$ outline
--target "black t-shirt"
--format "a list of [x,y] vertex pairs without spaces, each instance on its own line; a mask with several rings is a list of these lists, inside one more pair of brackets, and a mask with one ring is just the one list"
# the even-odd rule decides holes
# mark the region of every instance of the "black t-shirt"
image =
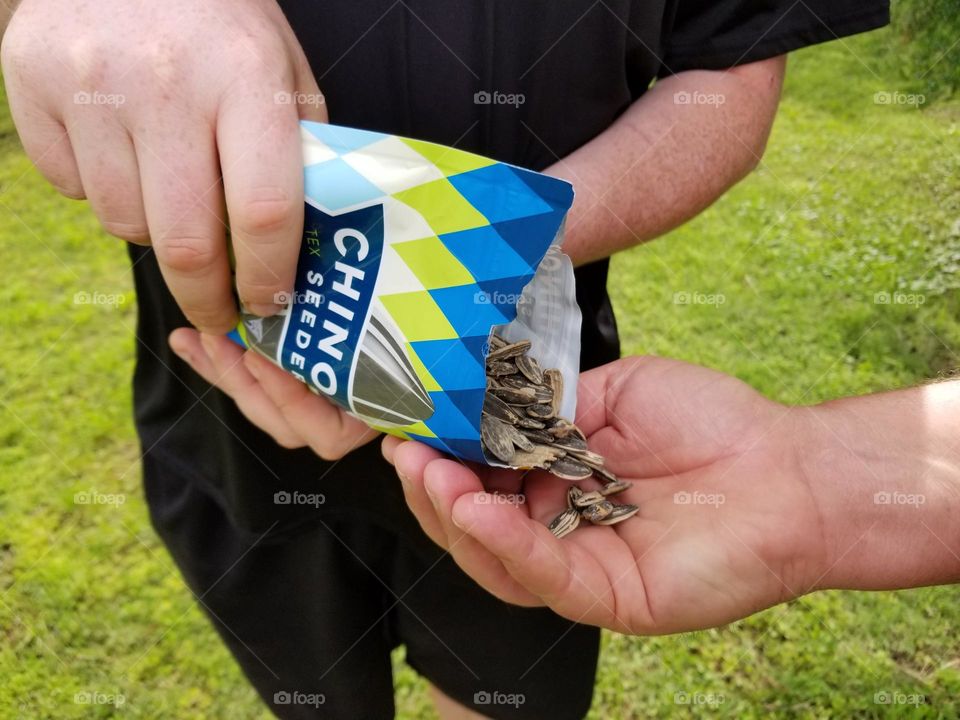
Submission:
[[[779,55],[799,47],[882,26],[888,20],[888,3],[847,0],[485,0],[378,0],[323,2],[280,0],[326,98],[331,122],[447,144],[540,171],[601,133],[659,77],[691,69],[718,69]],[[145,470],[161,488],[164,477],[181,476],[199,484],[219,502],[238,527],[258,534],[273,526],[275,536],[332,513],[371,518],[399,530],[412,527],[399,487],[376,442],[335,463],[325,463],[308,450],[285,451],[241,416],[231,400],[203,382],[167,348],[168,332],[187,324],[162,282],[152,251],[131,245],[139,304],[138,357],[134,388],[136,421],[143,445]],[[577,296],[583,313],[582,368],[589,368],[615,359],[619,353],[617,333],[606,289],[607,261],[578,269]],[[274,503],[274,494],[282,490],[325,494],[324,506]],[[480,91],[523,94],[524,104],[477,104],[473,96]],[[150,502],[163,503],[160,492]]]

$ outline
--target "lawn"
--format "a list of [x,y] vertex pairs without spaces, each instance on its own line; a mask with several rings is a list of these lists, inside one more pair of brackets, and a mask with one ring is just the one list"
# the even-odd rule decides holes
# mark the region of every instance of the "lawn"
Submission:
[[[0,366],[0,718],[159,717],[251,719],[268,717],[182,584],[149,524],[140,488],[129,384],[134,346],[135,303],[122,244],[103,235],[85,204],[64,200],[44,184],[23,154],[5,108],[0,116],[0,250],[3,266]],[[616,258],[611,283],[626,353],[656,353],[701,363],[735,374],[777,400],[799,403],[911,384],[952,371],[960,362],[960,304],[954,291],[960,280],[960,107],[947,101],[923,107],[875,103],[875,93],[912,93],[916,89],[897,74],[887,31],[797,53],[791,60],[783,105],[762,167],[701,217],[666,237]],[[606,635],[592,717],[823,717],[828,715],[954,717],[960,712],[960,589],[933,588],[891,593],[821,592],[718,630],[650,640]],[[432,717],[423,684],[396,654],[398,708],[402,718]],[[86,704],[91,693],[114,704]],[[83,503],[94,492],[102,503]]]

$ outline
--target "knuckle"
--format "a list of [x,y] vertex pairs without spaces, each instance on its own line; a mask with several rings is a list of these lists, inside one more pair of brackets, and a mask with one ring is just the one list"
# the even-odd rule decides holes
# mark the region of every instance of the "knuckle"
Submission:
[[254,237],[268,237],[287,226],[296,218],[299,202],[284,194],[275,192],[270,194],[260,194],[256,196],[242,199],[233,219],[239,231]]
[[51,181],[51,184],[57,192],[67,198],[75,200],[83,200],[86,196],[82,185],[65,183],[61,181]]
[[139,243],[145,243],[149,241],[149,230],[143,222],[133,221],[125,221],[106,219],[102,219],[101,225],[105,232],[111,235],[130,242]]
[[209,238],[200,238],[179,237],[172,239],[167,239],[157,243],[155,250],[159,262],[174,272],[185,274],[202,274],[213,268],[220,259],[220,253]]
[[255,77],[263,76],[275,81],[278,77],[285,82],[292,81],[293,75],[291,64],[283,38],[272,32],[255,32],[251,42],[255,49],[255,53],[244,50],[237,55],[238,63],[248,76],[252,74]]
[[180,303],[181,310],[186,317],[197,329],[210,334],[225,334],[235,327],[229,318],[229,313],[224,313],[218,308],[201,307]]
[[249,302],[276,302],[274,295],[283,291],[279,276],[270,272],[265,261],[263,265],[258,264],[261,271],[259,275],[251,277],[250,269],[239,265],[237,271],[237,286],[242,299]]

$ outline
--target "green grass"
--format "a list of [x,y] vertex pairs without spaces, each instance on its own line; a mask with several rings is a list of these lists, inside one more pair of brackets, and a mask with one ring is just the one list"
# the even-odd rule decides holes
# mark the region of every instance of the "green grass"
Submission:
[[[86,206],[59,198],[29,166],[5,112],[0,118],[0,250],[3,260],[0,363],[0,718],[162,717],[251,719],[268,716],[188,594],[149,525],[141,494],[129,387],[133,350],[134,300],[122,244],[104,237]],[[780,401],[804,402],[914,383],[956,368],[960,342],[960,307],[954,289],[960,279],[960,109],[944,104],[918,109],[874,104],[874,92],[912,91],[897,78],[886,32],[797,53],[791,62],[783,106],[762,167],[701,217],[667,237],[616,258],[611,283],[626,352],[658,353],[703,363],[737,375]],[[953,717],[960,713],[960,593],[953,587],[889,593],[821,593],[718,630],[649,640],[606,635],[592,717],[715,716],[734,717],[858,715],[884,717],[907,710],[918,717]],[[432,717],[424,686],[396,654],[398,704],[402,717]],[[885,691],[926,697],[918,709],[875,704],[874,694]],[[92,491],[125,495],[120,507],[75,504],[74,493]],[[80,692],[121,693],[123,709],[75,703]],[[75,292],[118,294],[125,300],[118,306],[74,304]],[[876,303],[878,292],[923,295],[923,305]],[[722,305],[677,304],[677,292],[724,296]],[[719,704],[677,705],[676,693],[721,697]]]

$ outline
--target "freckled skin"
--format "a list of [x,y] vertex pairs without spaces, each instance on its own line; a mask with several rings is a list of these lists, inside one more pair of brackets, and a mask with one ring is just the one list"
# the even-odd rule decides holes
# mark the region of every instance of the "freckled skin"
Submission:
[[263,315],[275,310],[274,296],[291,288],[301,233],[302,175],[298,121],[302,118],[326,121],[325,105],[277,102],[276,95],[321,97],[302,50],[274,0],[172,0],[162,3],[132,3],[122,0],[77,3],[70,0],[24,0],[13,14],[3,38],[2,59],[12,115],[28,155],[51,183],[70,198],[87,198],[106,231],[130,242],[154,246],[165,280],[182,310],[195,326],[210,333],[225,333],[237,322],[225,228],[229,222],[238,293],[248,307]]

